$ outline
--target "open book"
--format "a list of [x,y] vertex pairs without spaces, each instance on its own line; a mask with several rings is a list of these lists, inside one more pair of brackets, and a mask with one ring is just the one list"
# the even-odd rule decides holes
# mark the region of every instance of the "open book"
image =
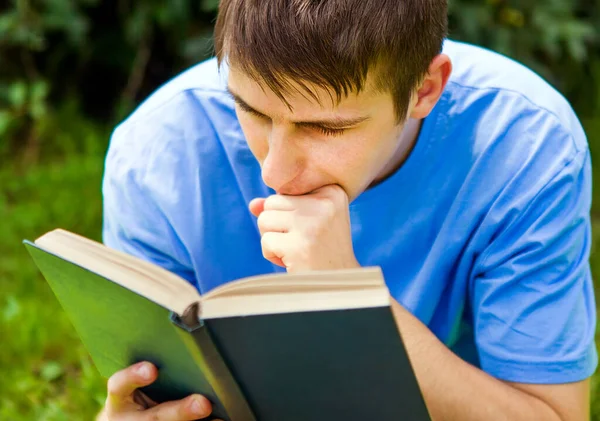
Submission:
[[159,379],[142,391],[157,402],[181,398],[193,393],[201,393],[213,402],[213,416],[231,421],[360,420],[366,419],[424,421],[429,417],[390,307],[390,296],[379,268],[263,275],[232,281],[202,295],[187,281],[155,265],[64,230],[54,230],[25,245],[69,317],[100,373],[106,377],[138,361],[147,360],[159,366]]

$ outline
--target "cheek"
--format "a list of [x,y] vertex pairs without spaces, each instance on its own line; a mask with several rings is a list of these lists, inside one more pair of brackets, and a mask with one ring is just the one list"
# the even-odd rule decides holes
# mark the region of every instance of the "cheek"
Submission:
[[371,162],[376,154],[376,144],[373,139],[363,134],[347,141],[337,152],[337,155],[341,157],[346,163],[346,168],[353,169],[357,172],[356,176],[362,173],[369,167]]
[[395,144],[397,143],[395,131],[389,131],[384,133],[379,132],[369,133],[365,133],[352,139],[348,139],[343,146],[338,148],[332,155],[337,174],[344,179],[360,188],[366,183],[369,185],[387,163],[393,154]]
[[355,184],[365,177],[369,177],[370,169],[373,159],[373,142],[363,135],[358,135],[335,139],[330,139],[316,146],[319,150],[314,152],[313,156],[318,157],[319,162],[318,166],[331,175],[340,181],[349,184]]

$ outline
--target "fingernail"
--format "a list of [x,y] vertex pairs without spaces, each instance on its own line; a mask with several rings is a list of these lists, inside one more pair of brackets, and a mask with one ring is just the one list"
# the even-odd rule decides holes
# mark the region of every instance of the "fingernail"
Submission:
[[191,411],[192,409],[193,414],[198,415],[203,415],[204,413],[204,409],[202,405],[199,400],[200,399],[193,399],[191,406]]
[[136,373],[141,377],[145,379],[149,379],[151,375],[151,373],[149,365],[145,363],[143,363],[136,369]]

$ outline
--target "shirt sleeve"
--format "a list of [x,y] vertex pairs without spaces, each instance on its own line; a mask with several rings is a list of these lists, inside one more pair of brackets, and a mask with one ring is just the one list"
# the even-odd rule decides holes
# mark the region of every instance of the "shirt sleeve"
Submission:
[[589,211],[591,202],[591,168],[589,152],[585,150],[580,152],[546,183],[522,211],[502,228],[477,260],[470,293],[475,339],[482,370],[500,379],[516,382],[548,384],[578,381],[590,377],[599,362],[594,341],[596,319],[596,309],[589,263],[591,236]]
[[[189,258],[173,225],[164,209],[164,198],[158,194],[156,178],[161,177],[154,169],[150,175],[148,168],[152,163],[157,153],[153,146],[166,135],[156,125],[147,127],[142,122],[129,124],[117,128],[112,137],[105,164],[105,171],[102,188],[103,194],[103,242],[109,247],[148,261],[174,273],[194,284],[195,278]],[[163,191],[169,188],[165,185]]]

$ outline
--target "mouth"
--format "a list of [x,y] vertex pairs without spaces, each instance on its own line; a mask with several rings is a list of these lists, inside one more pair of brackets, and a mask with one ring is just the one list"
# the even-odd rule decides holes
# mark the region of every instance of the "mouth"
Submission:
[[278,191],[276,191],[276,194],[280,195],[293,196],[300,196],[308,194],[317,189],[309,189],[311,190],[304,189],[282,189]]
[[338,183],[325,183],[315,187],[307,189],[305,188],[301,189],[293,188],[283,188],[275,193],[279,195],[296,196],[300,196],[307,195],[313,193],[322,188],[330,185],[334,185],[339,187],[343,189]]

